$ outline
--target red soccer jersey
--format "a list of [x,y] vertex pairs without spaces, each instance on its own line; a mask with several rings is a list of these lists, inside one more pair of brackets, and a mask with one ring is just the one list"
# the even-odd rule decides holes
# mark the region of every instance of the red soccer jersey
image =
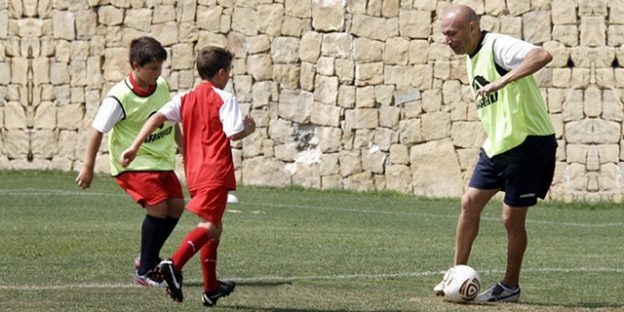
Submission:
[[184,162],[186,179],[189,191],[194,192],[205,187],[222,186],[232,190],[236,188],[236,183],[230,143],[228,137],[244,130],[239,105],[234,96],[229,93],[214,87],[211,83],[204,81],[191,91],[176,97],[159,111],[164,114],[170,122],[181,122],[184,140]]

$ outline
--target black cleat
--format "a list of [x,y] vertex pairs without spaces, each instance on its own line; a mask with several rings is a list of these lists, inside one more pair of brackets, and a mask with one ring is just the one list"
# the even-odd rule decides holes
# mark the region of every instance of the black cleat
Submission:
[[219,298],[228,296],[233,292],[236,285],[234,281],[218,281],[217,289],[209,293],[203,293],[202,298],[203,305],[208,307],[213,306],[216,304]]
[[174,267],[171,259],[161,261],[158,265],[157,268],[159,274],[163,279],[166,283],[168,293],[173,300],[177,302],[183,302],[183,294],[182,290],[183,280],[182,271],[176,271]]

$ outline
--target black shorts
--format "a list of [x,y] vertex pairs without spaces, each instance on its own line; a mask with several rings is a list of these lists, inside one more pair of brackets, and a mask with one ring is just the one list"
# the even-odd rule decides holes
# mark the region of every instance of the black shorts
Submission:
[[557,143],[554,135],[548,136],[528,136],[521,145],[491,158],[481,149],[479,158],[468,186],[483,190],[494,189],[500,189],[505,192],[504,203],[512,207],[527,207],[535,205],[538,197],[544,199],[553,180],[555,167]]

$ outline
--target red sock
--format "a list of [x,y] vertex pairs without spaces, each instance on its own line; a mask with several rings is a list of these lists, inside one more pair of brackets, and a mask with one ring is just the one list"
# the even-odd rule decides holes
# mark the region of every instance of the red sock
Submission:
[[217,289],[217,277],[216,273],[217,255],[217,251],[219,243],[219,240],[210,240],[201,248],[200,255],[201,264],[204,280],[204,292],[211,292]]
[[208,229],[197,227],[189,232],[186,236],[183,241],[174,253],[172,257],[173,262],[175,270],[181,271],[184,266],[192,256],[199,251],[206,243],[210,239]]

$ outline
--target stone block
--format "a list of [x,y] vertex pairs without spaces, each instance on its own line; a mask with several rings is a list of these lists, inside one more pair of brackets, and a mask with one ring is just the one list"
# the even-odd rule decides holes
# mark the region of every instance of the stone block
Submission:
[[271,46],[271,56],[274,63],[295,63],[299,61],[299,52],[300,40],[296,38],[288,37],[278,37],[273,39]]
[[244,34],[248,36],[254,36],[258,34],[258,28],[259,24],[258,20],[259,18],[256,11],[250,8],[244,7],[235,7],[232,16],[231,20],[232,24],[232,30],[237,31]]
[[498,17],[506,13],[506,4],[504,0],[485,0],[484,3],[484,10],[486,14]]
[[321,51],[321,44],[323,39],[321,34],[316,32],[309,31],[303,34],[300,42],[299,53],[300,53],[299,58],[303,61],[311,63],[316,63]]
[[375,87],[369,86],[365,87],[361,87],[356,89],[356,107],[360,108],[363,107],[375,107]]
[[463,148],[476,148],[482,145],[486,138],[486,136],[482,126],[480,122],[457,121],[452,123],[451,134],[452,141],[454,145]]
[[412,172],[412,184],[415,195],[430,197],[438,197],[442,196],[457,197],[461,196],[463,189],[463,181],[461,169],[452,143],[450,139],[443,139],[445,140],[433,141],[413,146],[410,150],[410,160]]
[[[332,153],[340,151],[341,147],[341,132],[340,128],[334,127],[316,127],[316,135],[318,139],[318,148],[321,153]],[[336,171],[321,173],[323,175],[338,173]],[[321,161],[321,166],[323,169],[323,162]],[[321,160],[324,159],[321,156]],[[337,156],[336,159],[337,162]]]
[[385,106],[379,108],[379,125],[383,127],[394,129],[399,125],[399,118],[401,113],[401,109],[397,107]]
[[309,92],[292,90],[284,90],[280,96],[278,107],[278,115],[286,120],[301,123],[306,123],[310,121],[311,110],[314,100],[313,94]]
[[343,31],[345,26],[345,3],[342,1],[320,1],[316,0],[312,2],[312,25],[314,30],[322,32]]
[[580,16],[607,16],[607,0],[580,0],[578,8]]
[[376,190],[374,182],[374,178],[370,172],[364,171],[366,172],[361,172],[348,177],[343,180],[344,188],[350,190],[358,192],[370,192]]
[[374,85],[383,83],[384,77],[384,67],[382,62],[376,62],[372,63],[356,63],[355,79],[355,83],[357,86]]
[[291,175],[286,171],[282,162],[268,157],[261,156],[242,160],[242,183],[248,185],[256,185],[281,187],[291,184]]
[[268,36],[262,35],[247,37],[243,35],[240,35],[241,38],[237,41],[244,42],[243,48],[246,50],[241,53],[237,53],[237,56],[241,57],[246,54],[255,54],[269,52],[271,48],[271,43]]
[[356,108],[354,109],[350,109],[345,111],[345,129],[374,129],[379,126],[379,115],[377,110],[372,108]]
[[282,27],[284,12],[283,4],[279,4],[275,3],[277,4],[261,5],[257,6],[258,22],[259,22],[258,29],[259,32],[272,36],[279,36],[282,32]]
[[411,10],[401,10],[399,13],[399,32],[402,37],[423,39],[427,39],[430,35],[432,31],[431,24],[431,13],[427,11]]
[[391,191],[395,191],[405,193],[409,193],[413,191],[412,188],[411,183],[405,183],[411,180],[411,171],[408,166],[397,164],[399,165],[392,165],[387,167],[385,175],[386,179],[386,189]]
[[26,129],[28,124],[27,112],[26,108],[22,106],[19,102],[9,101],[4,106],[4,127],[7,129]]
[[546,41],[550,40],[551,28],[550,13],[546,11],[534,11],[523,14],[523,38],[527,41],[536,44],[542,43]]
[[284,0],[284,12],[286,15],[301,18],[308,18],[312,17],[312,1],[308,0],[303,1],[299,0]]
[[[31,142],[31,138],[30,131],[26,130],[8,129],[10,130],[3,131],[3,144],[2,148],[3,154],[12,159],[26,159],[30,149],[29,143]],[[6,110],[5,115],[6,117]]]
[[352,20],[351,31],[353,35],[360,37],[383,41],[385,41],[391,37],[399,36],[399,18],[388,18],[390,19],[367,16],[359,14],[355,14]]
[[624,44],[624,25],[609,25],[608,29],[607,38],[607,44],[610,46],[614,47],[618,47]]
[[554,25],[552,33],[552,39],[562,43],[568,46],[578,46],[578,30],[576,25]]
[[553,24],[557,25],[568,24],[572,24],[576,25],[578,17],[576,13],[577,1],[571,0],[553,0],[551,13],[552,19]]
[[622,132],[620,124],[616,122],[603,120],[591,119],[585,119],[578,121],[573,121],[566,123],[565,128],[566,138],[568,143],[587,144],[597,143],[600,144],[609,144],[618,143]]
[[347,177],[357,173],[362,172],[362,168],[361,159],[359,151],[340,151],[338,158],[340,166],[340,173],[342,177]]
[[602,90],[602,118],[608,120],[616,121],[621,123],[624,119],[624,112],[621,101],[614,90]]
[[340,107],[333,105],[326,105],[322,103],[318,102],[314,102],[312,106],[311,118],[311,122],[318,125],[325,126],[338,127],[340,124]]
[[608,20],[609,24],[624,24],[624,1],[622,0],[611,0],[609,1],[608,2],[608,7],[609,11]]
[[344,33],[330,33],[323,35],[323,41],[322,39],[321,53],[322,55],[340,58],[347,58],[351,57],[352,43],[352,38],[350,34]]
[[375,96],[376,102],[384,106],[392,105],[393,103],[393,97],[395,89],[396,88],[392,85],[379,85],[375,86]]
[[318,168],[320,166],[317,164],[312,164],[308,165],[299,163],[295,163],[293,166],[292,180],[292,184],[297,185],[308,188],[314,188],[318,189],[321,185],[321,179]]
[[56,129],[56,117],[57,109],[55,105],[51,102],[47,101],[42,101],[35,111],[34,126],[35,129]]
[[604,21],[604,17],[585,16],[581,16],[580,33],[580,42],[582,46],[594,47],[603,46],[606,44],[606,34],[607,30]]
[[399,37],[394,37],[385,42],[383,60],[385,64],[404,65],[408,63],[409,41],[403,38]]
[[363,170],[368,171],[372,173],[383,174],[384,172],[384,164],[386,160],[387,156],[384,152],[374,149],[367,150],[362,151],[362,166]]
[[399,143],[406,145],[410,145],[422,142],[424,141],[422,133],[421,124],[421,119],[409,119],[407,120],[401,120],[399,123]]
[[221,28],[221,18],[223,14],[223,8],[220,6],[200,6],[197,12],[197,19],[196,23],[199,29],[206,30],[214,32],[219,32]]
[[374,143],[380,150],[385,152],[389,151],[391,145],[398,142],[398,133],[393,130],[385,128],[379,128],[374,131]]

